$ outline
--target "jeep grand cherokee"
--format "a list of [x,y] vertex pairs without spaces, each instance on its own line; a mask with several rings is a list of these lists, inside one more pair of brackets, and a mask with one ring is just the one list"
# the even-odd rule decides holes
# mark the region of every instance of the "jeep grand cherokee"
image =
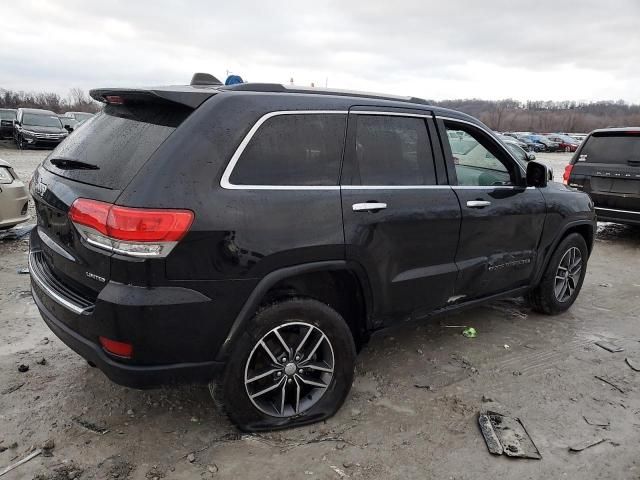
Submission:
[[553,315],[569,309],[580,291],[593,242],[595,222],[594,207],[586,194],[548,180],[548,168],[534,161],[522,166],[486,126],[466,114],[430,106],[417,98],[380,96],[350,92],[297,89],[274,84],[204,85],[146,89],[101,89],[91,91],[92,98],[104,102],[106,108],[54,150],[36,171],[32,187],[39,222],[31,237],[30,266],[34,299],[46,323],[64,342],[116,382],[138,388],[177,382],[210,382],[212,392],[238,426],[246,430],[275,429],[323,420],[337,411],[351,387],[357,349],[371,332],[407,318],[424,318],[504,296],[528,295],[535,309]]

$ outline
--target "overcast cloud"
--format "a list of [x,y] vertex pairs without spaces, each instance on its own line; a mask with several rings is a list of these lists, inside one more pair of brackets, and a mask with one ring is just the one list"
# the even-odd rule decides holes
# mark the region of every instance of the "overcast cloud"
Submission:
[[224,80],[227,69],[251,81],[287,83],[292,76],[296,84],[324,86],[326,79],[330,87],[377,91],[436,99],[455,98],[585,100],[622,99],[640,104],[640,0],[577,0],[516,2],[507,0],[431,1],[313,1],[271,2],[263,0],[226,1],[166,1],[19,0],[5,3],[0,12],[0,88],[30,91],[52,90],[65,95],[71,87],[133,86],[187,83],[195,70],[209,72]]

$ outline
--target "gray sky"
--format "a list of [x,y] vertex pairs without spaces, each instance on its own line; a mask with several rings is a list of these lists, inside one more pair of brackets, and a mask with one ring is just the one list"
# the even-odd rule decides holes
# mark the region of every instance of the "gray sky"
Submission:
[[251,81],[288,83],[292,76],[296,84],[324,86],[326,78],[330,87],[366,90],[439,99],[452,98],[586,100],[621,99],[640,104],[640,0],[539,0],[520,2],[512,0],[322,1],[273,2],[262,0],[227,1],[105,0],[18,0],[3,4],[0,20],[0,88],[55,91],[65,95],[71,87],[133,86],[187,83],[194,71],[208,71],[224,81],[227,69]]

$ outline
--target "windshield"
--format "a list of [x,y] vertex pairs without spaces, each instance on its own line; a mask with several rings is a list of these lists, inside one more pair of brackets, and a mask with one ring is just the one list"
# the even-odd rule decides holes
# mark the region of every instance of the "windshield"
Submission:
[[0,119],[5,120],[15,120],[16,118],[16,113],[15,111],[7,110],[0,110]]
[[628,160],[640,161],[640,132],[634,133],[628,134],[612,133],[599,134],[595,134],[589,138],[580,152],[579,161],[585,161],[591,163],[600,163],[627,164]]
[[23,116],[22,123],[24,125],[34,126],[51,127],[55,127],[62,128],[62,125],[58,117],[54,115],[40,114],[25,113]]

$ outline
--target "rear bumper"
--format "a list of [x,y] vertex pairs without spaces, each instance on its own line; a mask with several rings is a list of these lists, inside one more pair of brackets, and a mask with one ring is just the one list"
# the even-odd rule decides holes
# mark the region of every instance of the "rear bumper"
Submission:
[[617,209],[605,208],[596,206],[595,209],[598,221],[618,223],[632,225],[640,225],[640,211],[636,211]]
[[167,384],[184,383],[202,383],[210,380],[222,370],[223,364],[215,361],[192,363],[183,363],[147,366],[124,364],[112,358],[104,351],[100,345],[82,336],[55,318],[43,303],[37,290],[32,288],[33,297],[44,321],[56,336],[82,357],[96,365],[110,380],[121,385],[134,388],[148,388]]

